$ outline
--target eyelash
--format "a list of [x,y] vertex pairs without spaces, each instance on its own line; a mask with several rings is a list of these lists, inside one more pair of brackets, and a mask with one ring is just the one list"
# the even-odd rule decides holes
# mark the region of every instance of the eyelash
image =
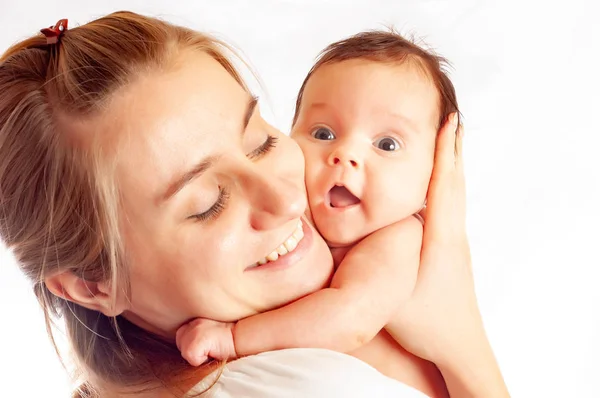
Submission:
[[[229,198],[229,192],[224,189],[226,188],[219,188],[219,196],[217,200],[210,209],[202,213],[193,215],[188,218],[199,221],[208,221],[216,218],[224,209]],[[249,159],[253,159],[262,156],[267,153],[277,145],[278,137],[269,135],[263,144],[248,155]]]
[[199,214],[195,214],[189,217],[190,219],[194,219],[198,221],[208,221],[213,219],[217,217],[224,209],[229,198],[229,193],[224,188],[220,188],[219,192],[219,196],[217,200],[210,209],[204,212]]
[[273,136],[269,135],[264,143],[258,148],[254,150],[247,155],[249,159],[254,159],[263,156],[276,146],[278,141],[278,137]]

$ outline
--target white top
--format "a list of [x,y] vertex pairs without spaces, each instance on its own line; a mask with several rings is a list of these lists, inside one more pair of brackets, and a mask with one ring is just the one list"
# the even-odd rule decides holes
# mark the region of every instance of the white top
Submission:
[[[366,397],[389,398],[427,398],[424,394],[400,382],[385,376],[369,365],[351,356],[333,351],[322,349],[299,348],[267,352],[239,359],[228,364],[214,386],[202,397],[213,398],[301,398],[309,397],[318,398],[344,397],[353,398]],[[214,372],[193,389],[195,393],[201,392],[214,380],[218,372]]]

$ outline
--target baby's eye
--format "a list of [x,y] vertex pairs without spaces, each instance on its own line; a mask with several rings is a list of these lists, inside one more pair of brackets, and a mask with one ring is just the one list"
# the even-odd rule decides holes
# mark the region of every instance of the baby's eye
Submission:
[[336,138],[333,132],[329,129],[325,127],[319,127],[310,134],[316,139],[319,140],[333,140]]
[[395,139],[391,137],[382,137],[374,142],[373,145],[379,149],[386,151],[392,152],[401,149],[401,145],[398,140]]

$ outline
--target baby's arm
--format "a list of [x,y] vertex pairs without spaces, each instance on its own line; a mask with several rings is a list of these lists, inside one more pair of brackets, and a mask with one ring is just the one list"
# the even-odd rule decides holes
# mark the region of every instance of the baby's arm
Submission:
[[305,347],[327,348],[342,352],[349,352],[369,341],[386,325],[402,302],[411,295],[417,276],[422,236],[422,226],[413,216],[372,233],[349,251],[336,271],[329,288],[322,289],[282,308],[253,316],[239,321],[234,329],[234,340],[237,354],[241,356],[282,348]]
[[[284,348],[305,347],[326,348],[348,353],[369,341],[388,323],[401,303],[411,295],[417,276],[422,236],[422,225],[413,216],[372,233],[349,251],[338,268],[329,287],[318,291],[281,308],[242,319],[229,332],[225,327],[215,332],[222,337],[215,338],[215,333],[206,333],[206,327],[193,338],[178,338],[185,358],[193,357],[190,347],[198,348],[197,338],[207,340],[202,334],[214,336],[202,344],[203,355],[216,356],[244,356]],[[235,350],[215,347],[233,347],[227,340],[233,338]],[[190,334],[194,328],[188,328],[186,334]]]

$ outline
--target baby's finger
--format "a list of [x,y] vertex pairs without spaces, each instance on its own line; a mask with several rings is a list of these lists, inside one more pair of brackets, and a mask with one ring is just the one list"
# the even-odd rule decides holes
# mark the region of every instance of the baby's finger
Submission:
[[187,332],[189,329],[189,324],[185,324],[179,328],[176,332],[176,345],[179,351],[183,350],[182,349],[182,342],[185,337]]
[[207,341],[203,339],[196,335],[195,338],[185,344],[182,352],[182,356],[193,366],[199,366],[208,360],[207,354],[209,350],[207,348]]
[[198,355],[195,353],[191,353],[182,357],[191,365],[196,367],[201,365],[205,363],[208,359],[208,356],[204,355]]

